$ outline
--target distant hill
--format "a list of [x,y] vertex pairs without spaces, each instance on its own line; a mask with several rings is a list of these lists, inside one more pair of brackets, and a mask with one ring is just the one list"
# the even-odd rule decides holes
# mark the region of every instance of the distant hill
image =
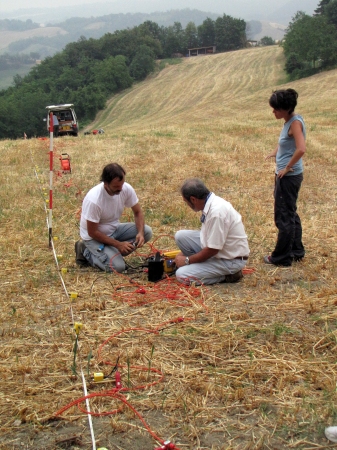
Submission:
[[262,21],[251,21],[247,23],[247,30],[246,34],[248,39],[259,41],[266,36],[273,38],[275,40],[282,40],[285,34],[286,26],[281,24],[277,23]]
[[41,27],[29,30],[21,31],[0,31],[0,53],[10,52],[9,47],[13,42],[15,42],[32,38],[52,38],[59,35],[66,35],[69,33],[61,27],[49,26],[51,27]]
[[198,10],[182,9],[180,10],[172,10],[165,12],[157,12],[149,14],[141,13],[113,14],[88,18],[84,17],[73,17],[62,22],[50,24],[44,24],[34,30],[29,30],[22,32],[16,32],[6,31],[0,32],[0,53],[23,53],[39,52],[42,58],[50,56],[63,49],[65,45],[71,42],[75,42],[83,36],[88,39],[91,38],[97,39],[108,33],[112,33],[116,31],[135,27],[146,21],[151,21],[166,27],[172,25],[176,22],[180,22],[183,28],[190,22],[194,22],[198,26],[208,17],[214,20],[220,15],[200,11]]
[[[84,17],[74,17],[63,22],[44,25],[34,29],[22,31],[0,31],[0,53],[25,53],[38,52],[42,58],[53,55],[64,48],[66,44],[77,41],[81,37],[98,39],[107,33],[112,33],[116,31],[131,28],[149,20],[158,24],[158,25],[167,27],[179,21],[184,29],[189,22],[193,22],[198,26],[207,18],[214,20],[220,15],[194,10],[184,9],[182,10],[172,10],[165,12],[157,12],[149,14],[141,13],[129,14],[112,14],[103,16],[86,18]],[[267,35],[275,39],[281,39],[284,34],[285,26],[281,24],[264,21],[248,21],[247,35],[249,39],[258,40]]]
[[[189,22],[194,22],[198,27],[207,17],[215,21],[220,14],[209,13],[197,10],[183,9],[147,14],[143,13],[113,14],[96,17],[74,17],[63,22],[43,25],[37,28],[21,31],[0,31],[0,54],[29,54],[33,53],[39,55],[39,60],[63,50],[68,43],[78,41],[81,37],[98,39],[107,33],[112,33],[116,31],[134,27],[148,20],[156,23],[161,26],[167,27],[179,21],[184,29]],[[276,40],[283,38],[285,26],[274,23],[258,21],[247,22],[247,38],[259,41],[263,36],[269,36]],[[12,81],[9,75],[0,70],[0,88],[5,88],[11,85]],[[20,68],[17,73],[23,76],[30,71],[30,66]]]

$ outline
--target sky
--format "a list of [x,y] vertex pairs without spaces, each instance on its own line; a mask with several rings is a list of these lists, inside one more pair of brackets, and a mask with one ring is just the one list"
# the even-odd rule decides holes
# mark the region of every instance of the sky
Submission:
[[[242,4],[242,6],[246,7],[251,5],[260,9],[267,9],[281,7],[289,3],[289,0],[204,0],[181,0],[178,2],[171,1],[170,3],[180,5],[180,9],[186,8],[185,7],[205,10],[212,12],[219,12],[225,8],[234,7],[233,3],[238,5]],[[93,4],[92,0],[57,0],[57,2],[49,2],[45,0],[30,0],[28,3],[27,0],[15,0],[11,2],[7,0],[0,0],[0,11],[12,11],[20,9],[37,8],[47,8],[82,5],[87,4]],[[97,3],[108,3],[114,6],[114,3],[119,10],[121,4],[124,3],[124,9],[129,9],[129,12],[143,12],[140,10],[149,8],[151,9],[162,10],[161,5],[169,3],[162,0],[130,0],[126,2],[118,0],[98,0]],[[318,4],[319,0],[314,3]]]
[[14,11],[19,9],[38,8],[51,8],[56,6],[79,5],[93,3],[85,0],[57,0],[57,2],[50,2],[43,0],[30,0],[28,3],[27,0],[15,0],[12,2],[4,0],[0,0],[0,11]]
[[[62,11],[64,16],[68,12],[70,17],[93,17],[102,15],[122,13],[152,13],[158,11],[167,11],[173,9],[197,9],[204,12],[217,13],[221,15],[225,13],[234,17],[246,20],[264,20],[264,18],[268,20],[268,16],[273,19],[279,15],[281,16],[288,11],[290,15],[300,10],[311,15],[321,0],[98,0],[94,1],[90,0],[59,0],[55,1],[37,0],[15,0],[11,2],[7,0],[0,0],[0,19],[2,14],[3,18],[17,18],[21,20],[27,17],[26,12],[30,11],[34,8],[40,8],[45,12],[47,10],[51,11],[50,20],[52,20],[52,11],[57,9],[59,13]],[[25,11],[25,14],[19,14],[19,10]],[[36,17],[32,16],[34,22]]]
[[[48,1],[42,0],[30,0],[28,3],[27,0],[15,0],[11,2],[7,0],[0,0],[0,11],[12,11],[20,9],[41,8],[52,8],[56,6],[72,6],[88,4],[92,4],[92,1],[88,0],[57,0],[57,2]],[[143,0],[139,0],[138,2],[140,6]],[[118,3],[113,0],[108,3]],[[155,3],[160,3],[160,0]],[[137,3],[136,1],[132,3]]]

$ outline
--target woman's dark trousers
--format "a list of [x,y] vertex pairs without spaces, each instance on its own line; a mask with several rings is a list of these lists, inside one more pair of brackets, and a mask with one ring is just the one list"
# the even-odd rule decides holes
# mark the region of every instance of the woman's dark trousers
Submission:
[[305,251],[302,241],[302,231],[301,220],[297,213],[296,203],[303,178],[303,174],[286,176],[281,178],[275,177],[275,184],[274,197],[275,201],[274,208],[274,216],[275,224],[278,229],[278,239],[274,250],[271,255],[271,262],[277,265],[290,266],[293,260],[299,260],[304,257]]

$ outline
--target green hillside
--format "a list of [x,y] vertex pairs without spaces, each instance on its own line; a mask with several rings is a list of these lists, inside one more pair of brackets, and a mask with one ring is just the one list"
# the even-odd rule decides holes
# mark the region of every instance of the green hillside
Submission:
[[[335,448],[324,436],[325,427],[336,424],[336,365],[337,187],[336,110],[337,70],[326,72],[285,85],[283,50],[274,46],[185,59],[180,64],[168,67],[113,98],[88,129],[103,128],[106,133],[54,139],[52,156],[49,139],[1,140],[0,253],[2,257],[0,315],[1,351],[0,449],[33,448],[37,450],[74,448],[96,448],[141,450],[157,448],[169,439],[176,449],[211,450],[272,450]],[[174,276],[160,283],[148,282],[146,272],[129,270],[126,274],[105,274],[92,269],[81,269],[75,265],[74,244],[79,234],[79,215],[84,194],[98,182],[103,167],[114,160],[126,167],[126,180],[134,186],[153,234],[152,243],[127,259],[134,269],[155,251],[175,250],[174,234],[179,229],[199,229],[200,217],[183,202],[179,190],[184,178],[200,176],[211,190],[232,203],[242,216],[251,252],[242,282],[189,289],[175,283]],[[297,208],[302,220],[306,258],[286,269],[263,264],[263,257],[275,247],[276,231],[273,220],[274,161],[264,159],[275,147],[283,124],[275,119],[267,102],[272,91],[284,85],[300,92],[297,111],[303,115],[307,129],[307,149],[304,159],[305,173]],[[50,160],[54,161],[53,192],[53,251],[49,250],[46,218],[49,214]],[[69,153],[73,173],[62,174],[59,160],[61,153]],[[123,389],[116,397],[115,372],[111,372],[117,361]],[[94,382],[94,373],[104,373],[103,383]],[[75,322],[83,325],[78,337],[74,331]],[[83,379],[89,396],[85,404]],[[133,219],[128,209],[122,220]]]

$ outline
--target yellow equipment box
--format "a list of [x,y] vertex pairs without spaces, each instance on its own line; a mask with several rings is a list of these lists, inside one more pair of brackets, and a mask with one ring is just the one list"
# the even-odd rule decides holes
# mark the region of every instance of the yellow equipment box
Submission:
[[180,253],[180,250],[176,250],[174,251],[165,252],[163,253],[164,261],[164,270],[166,273],[170,273],[174,271],[176,267],[175,264],[174,258]]

